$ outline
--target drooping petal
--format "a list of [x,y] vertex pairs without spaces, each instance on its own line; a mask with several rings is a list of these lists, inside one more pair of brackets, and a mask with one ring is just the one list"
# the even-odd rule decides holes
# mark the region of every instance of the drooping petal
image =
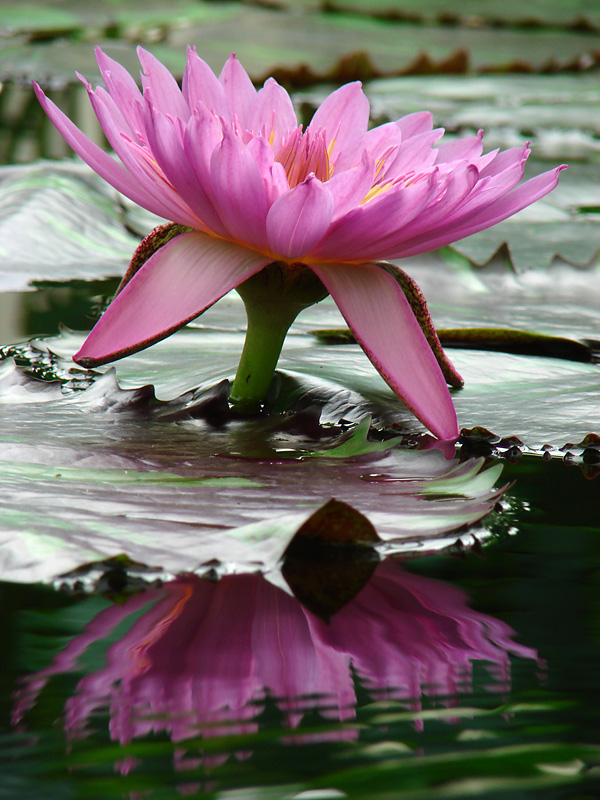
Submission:
[[117,190],[133,201],[154,213],[167,219],[170,218],[169,210],[161,201],[161,197],[156,197],[143,186],[138,179],[91,140],[50,100],[46,96],[38,84],[34,82],[33,84],[36,95],[45,112],[72,149],[99,175]]
[[323,183],[312,175],[293,189],[279,197],[270,208],[267,218],[267,230],[270,249],[284,258],[300,259],[309,252],[320,240],[326,232],[332,218],[334,207],[333,196]]
[[337,169],[345,169],[354,166],[360,156],[360,147],[366,134],[369,117],[369,103],[358,81],[342,86],[327,97],[314,114],[308,129],[312,134],[316,134],[319,130],[325,131],[327,148],[331,148],[330,159]]
[[158,108],[174,117],[178,117],[185,121],[190,117],[190,110],[175,79],[166,67],[151,53],[140,46],[136,50],[143,69],[141,76],[144,94],[148,93],[151,98],[151,102]]
[[230,109],[231,118],[236,115],[244,131],[248,125],[256,99],[257,93],[248,75],[233,53],[225,64],[219,76],[219,81],[223,87]]
[[252,156],[238,136],[225,128],[223,132],[223,140],[215,149],[211,158],[210,170],[212,185],[219,214],[231,237],[252,247],[265,249],[267,245],[266,223],[267,211],[267,204],[265,188],[257,166]]
[[93,329],[74,359],[88,368],[129,355],[166,337],[200,314],[224,295],[264,267],[271,259],[233,243],[193,231],[177,236],[154,254],[116,297]]
[[456,439],[459,433],[454,406],[439,366],[406,299],[397,282],[386,272],[375,264],[318,263],[310,265],[332,296],[357,340],[379,373],[421,422],[440,439]]

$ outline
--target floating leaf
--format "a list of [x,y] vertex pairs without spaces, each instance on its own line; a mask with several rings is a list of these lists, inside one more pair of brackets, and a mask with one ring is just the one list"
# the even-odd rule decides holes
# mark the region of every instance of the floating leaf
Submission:
[[[67,17],[62,23],[87,26],[93,22],[106,30],[109,23],[132,41],[155,37],[157,23],[163,30],[164,42],[151,44],[152,50],[172,69],[187,44],[192,43],[213,69],[220,69],[228,53],[235,51],[253,78],[260,81],[272,74],[279,79],[298,85],[312,84],[319,80],[346,80],[386,75],[500,70],[535,71],[586,67],[595,60],[599,49],[596,34],[551,28],[532,30],[522,27],[510,30],[472,26],[460,28],[425,23],[395,22],[351,14],[273,9],[239,3],[213,4],[176,2],[172,14],[151,4],[146,14],[133,19],[127,3],[122,15],[115,9],[107,16],[105,4],[95,5],[89,19],[82,14],[80,4],[71,5],[75,18]],[[56,85],[72,82],[73,64],[88,78],[95,74],[90,53],[84,58],[86,43],[63,40],[30,42],[25,38],[6,40],[0,50],[0,78],[21,81],[35,79]],[[133,45],[122,45],[101,37],[98,43],[132,72],[137,70]],[[5,12],[5,24],[14,31],[22,30],[20,19],[13,10]],[[42,33],[45,24],[50,34],[56,35],[57,20],[40,15]],[[35,3],[29,12],[35,20]]]
[[[23,375],[8,361],[0,378],[0,400],[5,408],[0,422],[1,524],[7,547],[3,551],[3,576],[17,580],[48,578],[87,563],[124,553],[132,560],[152,566],[161,565],[169,574],[197,569],[215,559],[234,569],[253,564],[271,570],[296,532],[316,510],[335,497],[365,515],[389,548],[401,552],[449,546],[457,539],[456,530],[480,520],[492,508],[500,493],[493,488],[500,475],[497,468],[480,474],[481,462],[447,462],[439,451],[414,452],[400,451],[387,441],[384,448],[369,446],[365,422],[359,431],[359,446],[345,444],[349,458],[302,458],[319,451],[325,457],[350,428],[349,417],[364,418],[378,403],[362,399],[355,390],[312,380],[283,381],[278,399],[288,410],[286,414],[246,420],[223,416],[214,428],[215,403],[227,402],[220,389],[208,405],[200,392],[187,391],[169,401],[157,398],[152,386],[121,390],[111,369],[101,376],[83,372],[80,387],[71,378],[73,371],[55,355],[55,371],[64,393],[59,395],[55,381],[51,391],[43,391],[44,381]],[[180,381],[182,365],[192,356],[188,380],[198,376],[191,364],[203,369],[195,354],[205,355],[207,376],[215,373],[215,353],[222,351],[226,364],[228,350],[240,343],[241,334],[188,330],[164,343],[169,353],[167,376],[175,365]],[[319,440],[314,429],[290,425],[295,409],[316,405],[320,410]],[[384,406],[377,416],[378,422],[391,416]],[[140,363],[141,353],[126,361]],[[390,392],[389,405],[397,404]],[[19,402],[25,392],[28,403]]]
[[72,278],[89,279],[117,275],[123,272],[138,242],[125,228],[120,216],[114,193],[103,181],[96,180],[87,169],[70,161],[60,165],[39,164],[28,167],[6,167],[0,170],[0,291],[22,290],[35,280],[49,280],[60,281]]

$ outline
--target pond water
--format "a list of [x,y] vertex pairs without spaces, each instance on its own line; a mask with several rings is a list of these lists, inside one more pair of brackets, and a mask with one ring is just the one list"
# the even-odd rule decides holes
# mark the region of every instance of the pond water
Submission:
[[[2,796],[47,798],[100,797],[333,798],[502,797],[592,798],[600,787],[600,750],[598,743],[600,636],[598,520],[600,498],[595,485],[578,468],[527,456],[504,473],[518,481],[509,492],[520,507],[512,529],[483,550],[384,562],[323,560],[318,565],[283,563],[287,582],[305,602],[259,574],[234,575],[213,581],[189,575],[142,592],[128,593],[123,572],[107,570],[104,596],[47,587],[2,583]],[[354,585],[355,596],[340,608],[339,581]]]

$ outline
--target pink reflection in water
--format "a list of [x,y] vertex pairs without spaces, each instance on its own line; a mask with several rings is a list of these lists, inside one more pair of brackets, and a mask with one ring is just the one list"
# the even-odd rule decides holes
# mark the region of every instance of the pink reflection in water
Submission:
[[[296,742],[359,737],[353,726],[335,726],[336,721],[347,722],[355,717],[356,696],[352,670],[371,696],[406,700],[408,709],[419,710],[423,694],[436,695],[446,707],[457,703],[459,694],[470,691],[473,661],[485,661],[490,672],[490,690],[504,692],[510,688],[510,655],[535,660],[535,651],[512,641],[513,631],[504,623],[469,608],[464,592],[444,583],[405,572],[396,561],[379,564],[370,582],[328,624],[304,608],[297,600],[258,575],[229,576],[215,582],[187,576],[101,611],[92,622],[59,653],[48,668],[28,677],[16,696],[12,722],[20,724],[51,676],[76,669],[79,658],[92,643],[108,635],[131,615],[139,614],[126,634],[108,649],[104,668],[83,677],[65,707],[65,727],[69,738],[85,737],[98,711],[109,707],[111,737],[122,744],[152,732],[166,732],[175,743],[194,736],[209,737],[257,732],[266,696],[274,697],[288,728],[297,729],[307,709],[314,709],[331,722],[321,734],[295,734],[285,740]],[[217,763],[228,756],[212,756],[209,763]],[[134,765],[123,763],[126,772]]]

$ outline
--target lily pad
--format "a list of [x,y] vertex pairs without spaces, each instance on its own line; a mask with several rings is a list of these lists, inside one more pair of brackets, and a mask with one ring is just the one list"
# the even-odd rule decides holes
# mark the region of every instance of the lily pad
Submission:
[[[334,80],[363,79],[386,75],[500,70],[535,71],[586,67],[597,58],[599,49],[596,34],[549,28],[531,31],[523,27],[509,30],[470,26],[449,28],[445,25],[383,20],[352,14],[315,13],[308,8],[274,9],[239,3],[176,3],[172,15],[152,9],[133,20],[126,3],[123,15],[104,4],[93,5],[88,17],[80,12],[80,4],[68,4],[68,16],[58,19],[41,13],[50,34],[57,34],[57,25],[84,25],[84,35],[93,39],[135,73],[138,69],[133,45],[117,44],[105,36],[98,37],[98,28],[108,33],[115,26],[126,39],[149,42],[154,52],[172,69],[179,58],[179,73],[183,68],[182,52],[187,44],[196,44],[201,55],[215,69],[219,69],[230,52],[235,50],[254,80],[261,81],[272,74],[289,84],[304,85],[326,79]],[[0,48],[0,78],[24,81],[33,78],[55,86],[73,81],[73,65],[89,78],[94,74],[91,51],[84,57],[85,45],[80,41],[28,41],[27,35],[5,40]],[[17,33],[23,26],[13,9],[5,11],[5,25]],[[162,32],[163,41],[155,43],[157,26]]]
[[[491,25],[496,26],[551,26],[564,27],[571,26],[578,29],[600,28],[600,13],[597,7],[584,0],[559,0],[550,4],[542,0],[530,0],[526,5],[518,0],[508,0],[500,5],[494,0],[463,0],[458,4],[448,3],[448,0],[371,0],[367,3],[362,0],[327,0],[327,5],[330,9],[371,15],[393,20],[416,20],[473,26]],[[296,6],[297,0],[282,1],[285,6]]]
[[[183,409],[202,405],[191,393],[171,401],[156,401],[152,389],[120,390],[111,371],[79,391],[33,378],[18,378],[22,373],[5,360],[1,393],[4,406],[0,433],[2,552],[1,577],[8,580],[46,580],[84,564],[125,553],[133,561],[160,567],[168,574],[205,569],[217,560],[225,571],[253,568],[272,570],[295,534],[318,509],[334,497],[364,514],[385,543],[385,552],[418,552],[446,547],[460,539],[468,546],[474,538],[459,531],[487,515],[500,495],[494,485],[500,476],[500,466],[482,473],[480,460],[461,463],[446,460],[440,451],[416,452],[398,450],[393,439],[383,451],[343,459],[328,457],[328,449],[340,438],[340,428],[321,428],[322,443],[289,425],[289,417],[283,417],[280,431],[273,416],[261,421],[232,421],[214,429],[209,417],[180,414]],[[329,421],[337,410],[339,427],[346,410],[339,398],[328,406]],[[308,385],[303,392],[326,410],[327,403]]]
[[94,177],[87,168],[72,161],[60,165],[42,163],[28,167],[4,167],[0,172],[0,291],[24,290],[34,280],[60,281],[76,277],[83,279],[101,278],[120,274],[124,271],[138,242],[137,238],[126,230],[114,192],[102,181]]

